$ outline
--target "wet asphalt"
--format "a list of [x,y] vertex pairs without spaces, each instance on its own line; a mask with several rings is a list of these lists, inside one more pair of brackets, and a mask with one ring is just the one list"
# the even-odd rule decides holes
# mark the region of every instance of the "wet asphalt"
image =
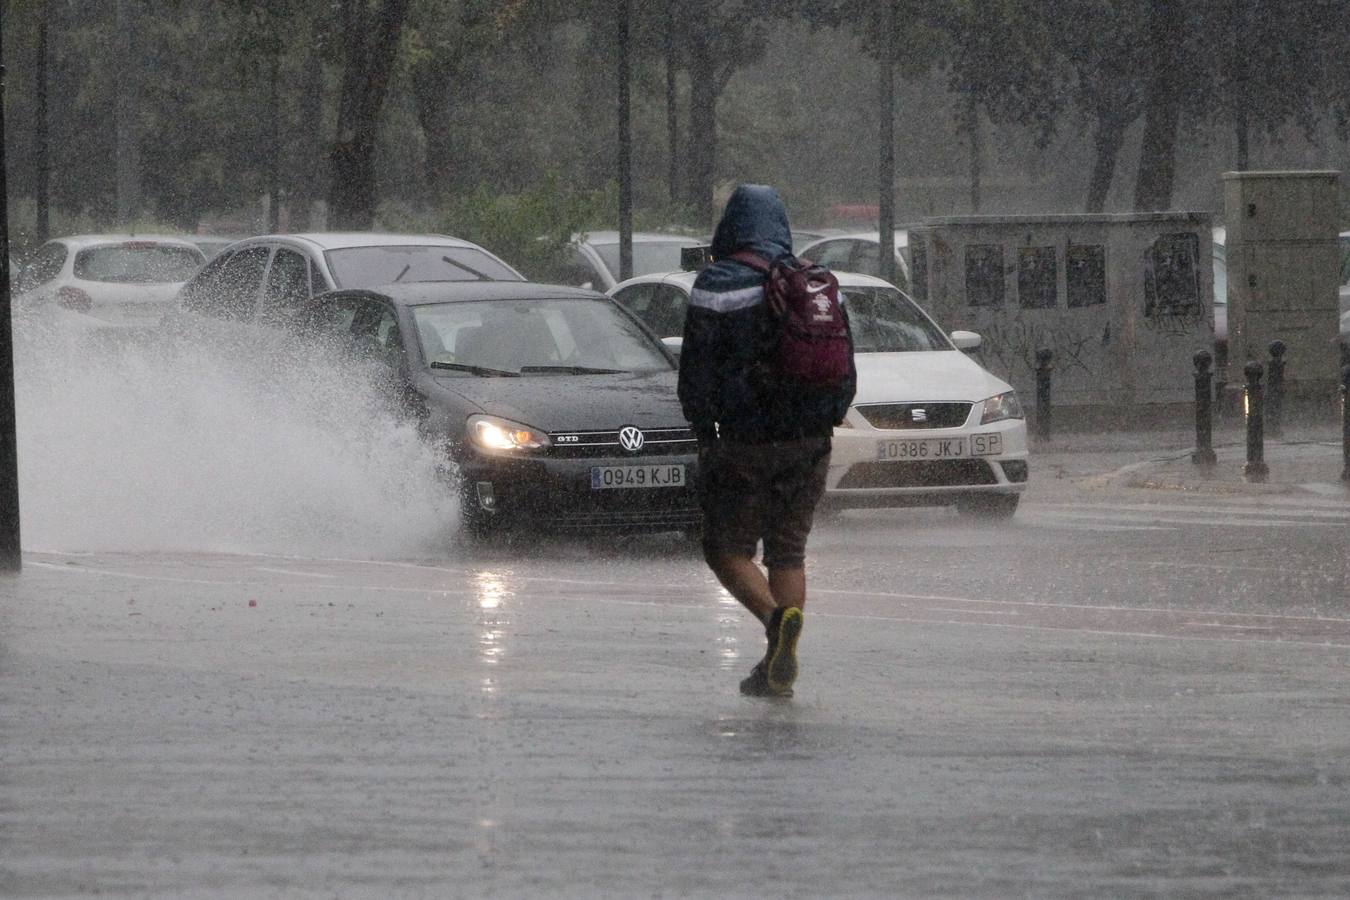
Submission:
[[1013,524],[972,525],[943,510],[859,512],[821,520],[814,535],[801,678],[792,702],[743,699],[735,686],[763,651],[762,631],[709,578],[693,548],[670,536],[627,540],[537,540],[484,548],[448,547],[441,557],[378,560],[32,550],[21,575],[0,578],[0,894],[7,896],[611,896],[1202,897],[1343,896],[1350,892],[1349,499],[1332,495],[1144,491],[1089,478],[1078,454],[1036,480]]

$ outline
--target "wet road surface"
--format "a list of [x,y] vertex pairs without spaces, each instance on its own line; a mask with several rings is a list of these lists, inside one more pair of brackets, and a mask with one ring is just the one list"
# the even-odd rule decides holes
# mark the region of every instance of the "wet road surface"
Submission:
[[797,698],[788,703],[742,699],[735,685],[762,653],[763,635],[706,574],[695,551],[673,538],[528,542],[408,561],[186,554],[29,552],[22,576],[0,580],[0,892],[6,895],[559,896],[1344,896],[1350,889],[1349,504],[1340,498],[1195,496],[1162,492],[1082,489],[1054,483],[1035,488],[1012,525],[970,525],[941,510],[848,513],[818,525]]

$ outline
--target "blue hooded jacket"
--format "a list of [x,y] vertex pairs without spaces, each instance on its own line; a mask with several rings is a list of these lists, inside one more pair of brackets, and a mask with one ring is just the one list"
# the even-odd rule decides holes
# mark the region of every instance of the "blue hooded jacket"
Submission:
[[739,250],[749,250],[771,263],[791,255],[791,238],[785,206],[771,186],[742,185],[731,195],[711,244],[715,262],[700,273],[691,292],[680,358],[679,397],[686,416],[702,439],[720,438],[749,444],[830,435],[834,426],[842,421],[854,396],[856,375],[852,370],[846,383],[837,387],[815,387],[783,382],[776,374],[766,352],[774,344],[776,325],[764,303],[764,274],[729,257]]

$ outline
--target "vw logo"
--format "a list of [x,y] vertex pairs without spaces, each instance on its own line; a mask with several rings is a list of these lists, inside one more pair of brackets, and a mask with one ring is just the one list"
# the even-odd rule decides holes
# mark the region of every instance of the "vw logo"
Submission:
[[633,426],[626,426],[619,431],[619,442],[624,449],[630,452],[636,452],[642,448],[645,442],[645,438],[642,432],[637,428]]

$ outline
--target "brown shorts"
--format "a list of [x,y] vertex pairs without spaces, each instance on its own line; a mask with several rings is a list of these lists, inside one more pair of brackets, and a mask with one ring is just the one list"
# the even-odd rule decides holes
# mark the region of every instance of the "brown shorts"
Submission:
[[720,440],[700,447],[699,486],[705,520],[703,546],[706,555],[755,557],[758,541],[764,541],[764,564],[771,568],[800,568],[804,563],[805,549],[816,505],[824,492],[831,448],[829,436],[763,444],[739,444]]

